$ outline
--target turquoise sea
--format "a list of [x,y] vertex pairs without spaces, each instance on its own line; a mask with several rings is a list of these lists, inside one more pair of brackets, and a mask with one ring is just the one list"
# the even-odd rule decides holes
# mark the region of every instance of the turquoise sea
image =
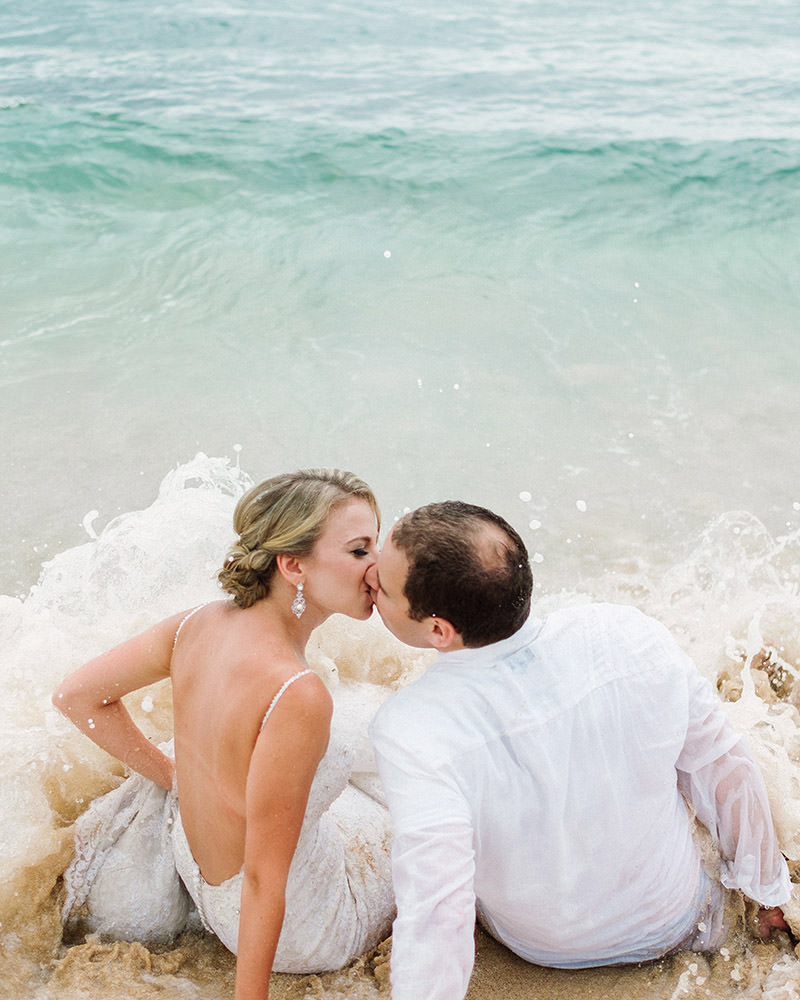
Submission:
[[[202,596],[228,538],[232,502],[247,480],[306,465],[344,465],[374,485],[388,524],[407,507],[452,496],[495,507],[517,526],[530,547],[540,599],[626,598],[668,621],[710,675],[768,645],[792,674],[800,664],[800,63],[800,5],[794,0],[529,0],[406,2],[60,0],[0,1],[0,519],[0,623],[6,754],[24,726],[32,747],[9,764],[10,872],[22,871],[13,845],[50,819],[18,819],[53,779],[43,720],[51,684],[84,655],[145,619]],[[18,968],[49,960],[22,950]]]
[[214,2],[35,2],[3,5],[0,26],[0,414],[3,428],[2,582],[5,593],[25,593],[45,558],[86,538],[81,520],[97,509],[97,525],[152,501],[163,474],[200,452],[239,460],[253,477],[307,464],[344,464],[374,483],[388,516],[430,499],[456,495],[496,506],[522,528],[558,583],[565,537],[583,536],[581,559],[565,568],[566,577],[643,544],[672,551],[686,535],[728,510],[748,510],[776,533],[798,523],[795,430],[799,418],[800,10],[795,2],[517,2],[443,4]]

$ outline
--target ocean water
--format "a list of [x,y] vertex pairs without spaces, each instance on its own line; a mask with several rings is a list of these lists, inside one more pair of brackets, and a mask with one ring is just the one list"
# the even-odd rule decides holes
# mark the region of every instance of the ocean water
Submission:
[[[0,690],[0,941],[16,996],[100,996],[133,974],[130,996],[148,996],[148,974],[172,995],[228,996],[230,981],[204,973],[208,944],[190,944],[172,973],[142,957],[80,958],[59,944],[56,879],[69,847],[67,822],[114,779],[111,766],[49,712],[49,692],[67,670],[150,621],[212,594],[215,567],[228,542],[232,505],[246,482],[305,465],[344,465],[374,485],[388,524],[407,507],[451,496],[487,504],[510,518],[530,546],[541,608],[576,600],[617,598],[664,619],[721,689],[765,764],[784,851],[800,860],[800,758],[793,687],[800,661],[800,490],[795,429],[800,421],[800,9],[795,2],[565,2],[319,3],[34,0],[0,4],[0,403],[3,485],[0,495]],[[403,683],[420,664],[372,623],[363,630],[335,622],[320,640],[318,663],[336,682]],[[760,965],[745,948],[741,979],[710,976],[719,997],[746,986],[754,997],[800,987],[792,952]],[[382,980],[326,981],[319,996],[377,996]],[[147,720],[156,736],[169,729],[168,697],[161,695]]]

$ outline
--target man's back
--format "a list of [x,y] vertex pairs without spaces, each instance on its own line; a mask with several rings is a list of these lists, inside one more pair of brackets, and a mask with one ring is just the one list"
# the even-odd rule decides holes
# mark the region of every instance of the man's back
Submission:
[[[373,725],[373,739],[393,810],[399,857],[438,836],[443,844],[440,858],[427,851],[425,863],[437,865],[437,879],[458,887],[447,905],[467,908],[472,881],[481,919],[507,944],[528,960],[555,965],[600,964],[631,952],[629,960],[664,953],[664,942],[676,944],[691,930],[685,921],[699,887],[700,870],[677,772],[694,702],[716,698],[664,628],[631,608],[592,605],[558,611],[543,624],[530,622],[512,638],[490,647],[445,654],[419,681],[397,694],[381,709]],[[397,886],[400,893],[427,892],[432,880],[421,877],[415,887]]]

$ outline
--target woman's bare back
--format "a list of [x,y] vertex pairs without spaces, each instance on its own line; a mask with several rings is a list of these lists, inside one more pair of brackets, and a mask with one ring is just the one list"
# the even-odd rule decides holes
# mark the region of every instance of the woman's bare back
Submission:
[[[202,875],[211,884],[219,884],[241,870],[245,855],[246,790],[251,758],[267,708],[285,683],[306,666],[271,615],[267,602],[242,610],[225,600],[198,609],[183,624],[172,656],[172,672],[176,770],[181,818],[186,836]],[[321,686],[322,682],[313,674],[302,682]]]

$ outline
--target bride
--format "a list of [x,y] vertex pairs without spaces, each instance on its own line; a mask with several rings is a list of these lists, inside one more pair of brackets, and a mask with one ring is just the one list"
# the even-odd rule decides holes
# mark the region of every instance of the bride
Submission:
[[[221,586],[231,596],[168,619],[84,665],[59,685],[52,703],[87,736],[145,779],[134,777],[106,798],[126,836],[135,834],[119,807],[124,786],[137,781],[165,801],[166,843],[201,919],[237,955],[235,1000],[267,999],[271,971],[314,972],[341,967],[388,935],[393,915],[388,814],[384,806],[349,783],[349,748],[330,740],[333,701],[321,679],[307,668],[303,653],[311,632],[335,612],[366,621],[373,607],[364,576],[376,560],[379,511],[373,494],[357,476],[336,470],[308,470],[271,478],[242,496],[234,513],[234,528],[239,537],[218,573]],[[127,694],[167,677],[171,678],[174,712],[174,757],[150,742],[133,722],[121,699]],[[103,895],[93,890],[88,874],[93,865],[114,865],[92,856],[87,841],[98,841],[96,825],[76,837],[78,857],[67,874],[68,893],[98,910],[93,928],[103,931]],[[109,875],[113,896],[122,893],[115,876]]]

